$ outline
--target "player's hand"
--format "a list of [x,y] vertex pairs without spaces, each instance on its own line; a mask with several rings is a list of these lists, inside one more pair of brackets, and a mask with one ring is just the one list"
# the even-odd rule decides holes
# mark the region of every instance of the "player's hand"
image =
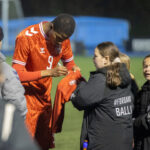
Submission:
[[72,69],[75,73],[76,70],[80,71],[80,68],[79,67],[75,65],[75,67],[74,65]]
[[55,77],[64,76],[68,74],[68,71],[66,67],[62,66],[56,66],[55,68],[50,70],[52,78],[53,77]]
[[49,77],[47,76],[55,77],[64,76],[68,74],[68,71],[66,67],[62,66],[56,66],[55,68],[41,71],[41,76],[44,77]]

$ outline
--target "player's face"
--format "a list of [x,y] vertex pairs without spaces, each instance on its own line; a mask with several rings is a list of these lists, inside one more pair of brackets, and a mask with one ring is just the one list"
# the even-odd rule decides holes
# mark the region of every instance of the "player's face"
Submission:
[[60,34],[56,32],[54,32],[55,36],[55,40],[56,46],[58,43],[58,45],[62,43],[63,41],[67,39],[67,36],[64,34]]
[[60,34],[56,32],[54,30],[50,32],[49,36],[52,43],[52,44],[57,45],[61,45],[63,41],[67,39],[67,36],[64,34]]
[[104,57],[100,54],[98,49],[96,47],[94,54],[93,61],[95,65],[95,66],[97,69],[102,68],[110,64],[110,61],[106,58],[108,57]]
[[145,59],[143,63],[143,69],[144,77],[147,79],[145,80],[149,80],[150,82],[150,57],[149,57]]

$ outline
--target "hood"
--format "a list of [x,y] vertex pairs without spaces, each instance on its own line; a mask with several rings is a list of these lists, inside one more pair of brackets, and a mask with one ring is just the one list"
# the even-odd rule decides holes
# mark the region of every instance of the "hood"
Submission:
[[[131,82],[131,77],[129,72],[125,64],[121,63],[120,71],[121,83],[119,86],[123,88],[124,87],[128,86]],[[105,67],[103,68],[96,70],[98,71],[91,72],[91,74],[100,73],[104,74],[105,75],[106,75],[108,68],[109,67]]]
[[0,63],[4,62],[6,58],[0,51]]
[[122,63],[121,66],[120,70],[120,74],[122,82],[121,81],[120,87],[124,87],[128,86],[131,82],[131,80],[132,80],[129,72],[125,64]]

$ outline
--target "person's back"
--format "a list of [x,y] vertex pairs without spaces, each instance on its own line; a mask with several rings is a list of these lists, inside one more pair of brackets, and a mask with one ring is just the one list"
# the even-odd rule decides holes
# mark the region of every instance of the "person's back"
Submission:
[[[82,129],[83,133],[81,133],[81,138],[82,142],[81,147],[85,138],[85,129],[87,126],[87,131],[88,133],[86,138],[87,138],[89,142],[88,149],[91,150],[111,150],[112,148],[116,150],[131,150],[132,148],[133,131],[132,126],[132,120],[133,100],[133,96],[131,90],[131,84],[126,87],[119,87],[116,89],[111,89],[106,87],[105,84],[104,72],[101,73],[98,73],[97,76],[99,75],[99,78],[103,78],[101,80],[97,80],[94,86],[90,87],[94,89],[95,89],[96,86],[98,89],[98,85],[102,84],[99,87],[99,98],[99,102],[96,103],[95,107],[93,103],[92,105],[92,100],[86,98],[89,104],[91,103],[91,106],[88,108],[85,107],[84,109],[86,113],[85,116],[84,124],[85,124]],[[95,95],[90,97],[94,99]],[[93,76],[90,77],[93,78]],[[98,147],[97,149],[95,148]]]
[[[133,131],[132,124],[132,120],[133,100],[133,96],[131,90],[131,86],[129,85],[125,87],[118,87],[116,90],[105,87],[104,95],[102,102],[97,106],[93,112],[93,117],[96,112],[100,112],[99,113],[95,119],[95,121],[93,118],[93,122],[99,122],[98,128],[96,124],[95,129],[95,134],[97,129],[99,133],[98,139],[102,139],[98,141],[100,145],[101,143],[101,148],[105,147],[104,150],[112,149],[112,146],[114,150],[131,150],[132,148]],[[90,119],[90,115],[88,119],[89,121]],[[90,131],[90,126],[88,128]],[[91,126],[92,130],[93,126]],[[114,107],[113,109],[111,108]]]

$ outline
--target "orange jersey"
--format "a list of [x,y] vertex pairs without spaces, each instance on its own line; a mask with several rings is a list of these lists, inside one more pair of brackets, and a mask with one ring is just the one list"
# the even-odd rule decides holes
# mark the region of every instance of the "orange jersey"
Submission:
[[[42,25],[42,21],[40,24],[33,25],[28,27],[21,32],[17,37],[15,50],[13,58],[13,63],[24,65],[27,71],[34,72],[32,71],[37,71],[55,68],[58,63],[60,59],[65,63],[65,62],[69,62],[73,60],[73,56],[71,47],[70,40],[68,39],[63,42],[61,47],[56,47],[51,44],[44,33]],[[26,89],[26,95],[31,95],[33,92],[33,94],[38,96],[38,97],[41,102],[41,99],[45,101],[45,102],[50,101],[49,97],[52,85],[52,79],[51,77],[47,77],[36,81],[34,81],[27,83],[23,83],[23,84]]]
[[77,82],[80,82],[78,81],[84,78],[81,77],[81,73],[78,71],[75,72],[71,71],[70,70],[69,74],[60,81],[57,87],[57,89],[55,97],[53,112],[52,117],[52,132],[55,133],[61,132],[64,116],[64,104],[69,101],[69,100],[71,96],[71,95],[76,88],[77,86]]

